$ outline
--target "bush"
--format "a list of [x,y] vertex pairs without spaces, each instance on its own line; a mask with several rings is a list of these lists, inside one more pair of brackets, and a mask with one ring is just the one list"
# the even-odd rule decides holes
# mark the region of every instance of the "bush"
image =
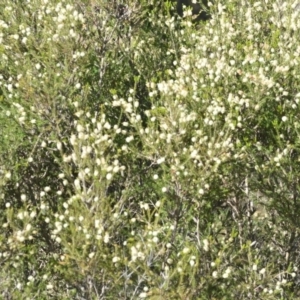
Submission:
[[0,253],[1,259],[0,292],[3,299],[299,299],[299,223],[298,219],[299,195],[299,73],[299,14],[297,3],[268,1],[252,2],[230,0],[225,3],[216,0],[210,7],[212,18],[206,22],[195,23],[187,11],[181,21],[174,13],[175,2],[129,0],[126,5],[107,1],[58,1],[34,0],[24,4],[4,0],[0,5],[0,108],[1,144],[0,163],[1,208]]

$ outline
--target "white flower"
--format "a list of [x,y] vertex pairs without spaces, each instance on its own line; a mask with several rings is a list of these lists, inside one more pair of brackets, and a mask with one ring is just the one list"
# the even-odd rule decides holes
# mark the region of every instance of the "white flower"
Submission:
[[16,287],[19,291],[22,287],[22,284],[20,283],[19,282],[16,286]]
[[119,172],[120,169],[119,166],[114,166],[113,171],[115,173]]
[[94,224],[95,228],[99,228],[100,224],[100,220],[96,219],[94,222],[95,226]]
[[159,241],[159,240],[156,236],[152,239],[154,243],[158,243]]
[[106,129],[111,129],[111,125],[107,122],[106,122],[103,127]]
[[44,188],[45,193],[46,192],[48,192],[52,189],[48,186]]
[[120,258],[116,256],[117,257],[113,257],[112,262],[115,263],[121,260],[120,259]]
[[58,141],[57,144],[57,149],[60,150],[62,149],[62,143]]
[[104,243],[108,243],[109,241],[109,237],[110,239],[109,235],[110,234],[106,232],[104,238]]
[[27,224],[25,230],[26,231],[30,231],[31,227],[31,224]]
[[36,215],[36,211],[32,211],[30,214],[30,218],[34,218]]
[[183,251],[184,254],[188,253],[190,251],[189,248],[184,248]]
[[172,264],[173,262],[174,261],[170,258],[168,258],[167,261],[168,264]]
[[230,267],[229,269],[228,267],[222,276],[224,278],[228,278],[230,273],[231,273]]
[[266,271],[265,268],[262,269],[258,272],[263,275],[265,272]]
[[134,140],[134,137],[132,136],[130,136],[125,139],[127,143],[128,143]]
[[[76,128],[78,133],[83,132],[84,131],[84,127],[82,125],[78,124]],[[73,139],[77,138],[75,136],[71,136],[71,140],[73,137]]]
[[198,154],[198,151],[194,149],[191,153],[191,158],[195,158]]
[[203,249],[206,251],[208,251],[209,247],[209,243],[207,239],[204,239],[203,242]]
[[190,262],[189,262],[192,268],[195,264],[195,261],[194,260],[190,260]]
[[212,274],[213,277],[216,278],[217,278],[218,274],[217,270],[216,272],[215,270]]
[[160,164],[164,162],[166,160],[164,159],[166,158],[162,157],[157,160],[157,164]]

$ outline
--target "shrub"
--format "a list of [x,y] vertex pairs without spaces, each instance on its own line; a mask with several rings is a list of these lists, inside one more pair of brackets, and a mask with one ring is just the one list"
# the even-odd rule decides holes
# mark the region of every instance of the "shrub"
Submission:
[[195,25],[188,13],[181,21],[172,16],[173,3],[158,1],[129,1],[126,5],[115,2],[51,1],[34,0],[22,5],[7,0],[0,4],[0,63],[1,147],[0,164],[1,208],[0,253],[1,259],[0,294],[5,299],[208,299],[297,299],[299,287],[298,179],[299,171],[298,104],[299,100],[298,17],[297,3],[227,1],[210,4],[212,19]]

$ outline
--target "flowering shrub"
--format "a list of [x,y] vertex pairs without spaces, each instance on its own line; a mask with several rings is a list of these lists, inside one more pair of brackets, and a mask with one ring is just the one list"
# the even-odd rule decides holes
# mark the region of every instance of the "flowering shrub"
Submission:
[[217,1],[209,4],[212,18],[206,22],[194,23],[190,11],[186,10],[181,20],[172,15],[174,3],[159,1],[128,1],[127,5],[103,1],[33,0],[21,4],[3,0],[0,4],[0,152],[0,262],[0,294],[3,299],[286,299],[299,298],[299,172],[299,105],[300,93],[299,44],[300,12],[296,1]]

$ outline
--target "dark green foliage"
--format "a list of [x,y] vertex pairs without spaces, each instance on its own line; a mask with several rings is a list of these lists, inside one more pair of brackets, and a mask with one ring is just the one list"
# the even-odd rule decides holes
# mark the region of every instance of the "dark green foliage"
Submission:
[[208,21],[206,20],[210,19],[210,14],[208,8],[208,2],[207,0],[203,1],[204,0],[195,3],[191,0],[177,0],[177,6],[176,4],[177,12],[182,18],[183,14],[184,7],[191,8],[192,8],[192,14],[195,15],[196,15],[196,17],[194,21]]

